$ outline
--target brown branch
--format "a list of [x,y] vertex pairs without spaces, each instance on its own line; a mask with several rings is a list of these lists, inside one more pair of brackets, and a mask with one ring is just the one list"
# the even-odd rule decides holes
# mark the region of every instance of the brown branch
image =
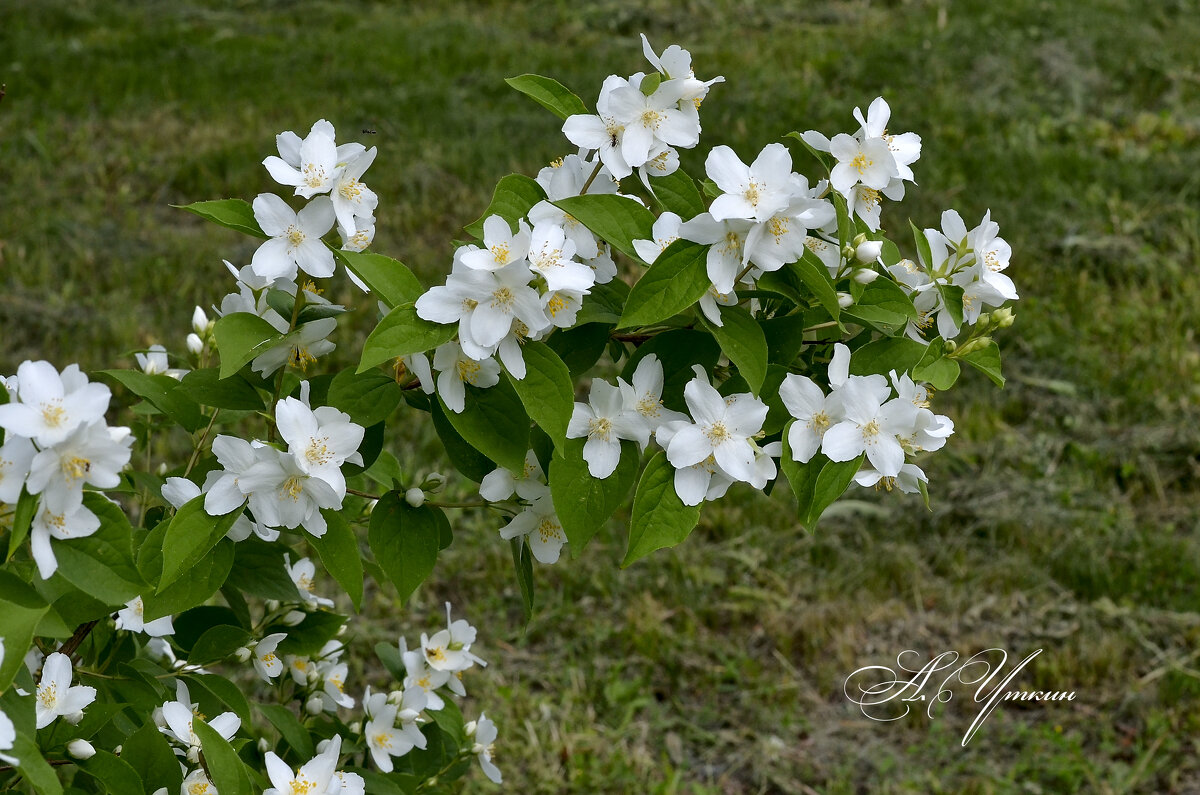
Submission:
[[63,645],[58,651],[63,654],[68,656],[72,656],[98,622],[98,620],[95,620],[79,625],[73,634]]

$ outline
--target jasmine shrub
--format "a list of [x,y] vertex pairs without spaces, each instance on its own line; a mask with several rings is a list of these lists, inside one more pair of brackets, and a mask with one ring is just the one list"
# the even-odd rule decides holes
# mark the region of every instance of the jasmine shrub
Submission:
[[[929,496],[921,459],[947,444],[954,422],[930,408],[933,393],[953,386],[965,363],[1003,385],[995,331],[1012,325],[1009,249],[988,213],[973,227],[948,209],[935,229],[912,226],[912,243],[892,241],[882,229],[884,203],[904,198],[922,149],[918,134],[888,132],[891,110],[882,97],[854,111],[849,133],[793,133],[747,159],[725,146],[708,152],[702,181],[680,169],[679,151],[700,144],[702,101],[725,80],[696,78],[688,51],[674,45],[659,53],[642,37],[648,71],[605,79],[592,109],[552,78],[524,74],[507,82],[559,117],[571,150],[533,177],[509,175],[454,251],[444,283],[426,287],[398,260],[370,251],[379,197],[362,181],[377,151],[338,141],[334,125],[320,119],[303,135],[285,131],[263,164],[287,195],[199,202],[184,209],[262,240],[248,265],[225,264],[233,289],[193,315],[182,352],[155,346],[136,356],[139,368],[87,373],[27,360],[0,390],[0,508],[6,545],[0,617],[0,785],[33,792],[372,793],[436,791],[469,774],[503,780],[493,757],[498,728],[467,699],[467,682],[487,665],[476,628],[446,605],[446,624],[374,649],[393,682],[385,692],[350,686],[344,603],[360,608],[367,575],[407,598],[426,580],[454,536],[448,510],[488,511],[510,549],[526,618],[535,610],[534,569],[577,554],[618,509],[632,501],[624,566],[686,539],[707,502],[722,499],[735,482],[769,492],[783,476],[795,497],[799,523],[812,530],[825,509],[852,485]],[[405,472],[385,446],[390,422],[432,422],[449,468],[478,489],[467,501],[440,501],[446,475]],[[323,373],[320,360],[337,346],[338,316],[349,310],[324,299],[320,280],[345,278],[360,286],[380,318],[352,369]],[[123,426],[107,423],[113,385],[137,398]],[[185,460],[155,462],[156,436],[189,440]]]

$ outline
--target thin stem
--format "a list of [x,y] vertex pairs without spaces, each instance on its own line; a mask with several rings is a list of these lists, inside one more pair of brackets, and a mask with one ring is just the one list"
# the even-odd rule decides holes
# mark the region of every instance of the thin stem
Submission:
[[750,263],[739,273],[735,279],[735,287],[736,289],[736,284],[740,283],[743,278],[755,267],[754,263]]
[[63,654],[69,657],[73,655],[98,622],[99,619],[84,623],[78,626],[73,634],[63,645],[58,651]]
[[346,491],[349,494],[372,500],[377,500],[381,499],[381,496],[351,488],[347,488]]
[[190,458],[183,475],[186,478],[197,462],[208,436],[211,431],[220,412],[220,408],[216,408],[207,426],[202,433],[200,438]]
[[594,169],[584,184],[580,191],[580,195],[586,194],[587,190],[599,174],[603,165],[597,156],[597,162]]
[[447,502],[427,501],[423,504],[441,508],[462,508],[489,507],[492,503],[486,501],[464,502]]
[[[268,442],[274,442],[277,429],[274,417],[279,400],[286,368],[286,362],[277,375],[271,409],[271,426],[268,432]],[[293,306],[293,310],[288,329],[288,334],[295,329],[298,316],[304,302],[304,292],[302,287],[298,287]]]
[[804,328],[803,331],[805,333],[826,328],[838,326],[838,321],[830,321],[822,323],[816,325]]

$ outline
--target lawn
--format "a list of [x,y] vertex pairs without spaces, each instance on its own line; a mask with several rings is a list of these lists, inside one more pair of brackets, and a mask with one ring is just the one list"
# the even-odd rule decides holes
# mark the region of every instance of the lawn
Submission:
[[[919,131],[925,147],[908,200],[884,212],[885,229],[936,225],[942,208],[956,207],[970,224],[989,209],[1013,248],[1017,325],[999,335],[1009,382],[1001,392],[974,372],[935,404],[958,428],[948,447],[927,461],[933,503],[857,489],[810,535],[798,526],[786,488],[767,499],[741,489],[711,507],[685,545],[619,570],[625,529],[616,521],[576,559],[537,569],[538,614],[524,627],[509,553],[492,520],[460,511],[455,545],[408,606],[379,591],[354,628],[359,684],[379,678],[369,646],[434,623],[445,599],[480,627],[480,651],[492,664],[468,682],[475,701],[500,725],[499,763],[513,792],[809,793],[814,792],[1200,792],[1200,276],[1200,6],[1195,2],[912,1],[771,3],[749,0],[385,3],[0,1],[0,275],[0,373],[31,357],[93,369],[132,365],[131,352],[156,341],[181,352],[193,305],[211,306],[229,288],[222,258],[245,265],[255,244],[170,206],[276,189],[260,165],[279,132],[328,118],[344,138],[380,148],[367,182],[381,196],[375,250],[403,259],[429,285],[448,272],[452,241],[485,207],[496,180],[511,172],[530,174],[570,149],[555,118],[505,86],[502,78],[530,71],[557,77],[591,105],[605,75],[645,70],[638,34],[691,49],[699,76],[726,75],[703,105],[704,140],[683,162],[696,175],[710,146],[727,143],[746,158],[793,130],[850,130],[852,109],[885,95],[897,130]],[[1074,691],[1075,701],[1002,706],[965,749],[959,743],[977,710],[964,692],[937,711],[888,724],[869,721],[841,694],[844,677],[863,665],[893,665],[900,650],[975,652],[996,645],[1019,657],[1043,648],[1020,682],[1028,688]],[[413,472],[443,468],[430,433],[416,426],[392,447]],[[375,310],[342,280],[328,294],[361,310],[339,330],[343,353],[371,328]],[[468,791],[492,791],[474,775]]]

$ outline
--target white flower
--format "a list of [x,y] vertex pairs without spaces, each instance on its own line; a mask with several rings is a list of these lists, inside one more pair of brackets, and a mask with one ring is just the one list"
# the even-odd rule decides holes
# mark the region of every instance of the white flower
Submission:
[[96,752],[95,748],[87,741],[83,739],[75,739],[68,743],[66,749],[68,754],[74,758],[82,760],[87,760],[94,756]]
[[681,216],[669,211],[665,211],[655,221],[652,227],[652,239],[648,240],[642,239],[632,241],[633,247],[640,258],[648,264],[653,264],[659,255],[672,243],[679,239],[679,231],[682,221]]
[[723,320],[720,313],[719,306],[734,306],[738,304],[739,300],[735,292],[722,293],[717,290],[715,286],[710,286],[707,292],[699,299],[698,306],[706,318],[716,326],[723,326]]
[[[193,762],[197,761],[201,747],[201,743],[193,728],[194,711],[192,706],[176,700],[162,704],[162,716],[165,726],[161,729],[168,738],[174,740],[183,746],[187,758]],[[232,712],[224,712],[206,723],[225,740],[231,739],[241,726],[240,718]]]
[[717,222],[709,213],[703,213],[681,224],[679,233],[681,238],[702,244],[710,244],[706,260],[707,276],[719,293],[733,293],[736,278],[743,266],[745,241],[755,222],[742,219],[729,219]]
[[470,648],[476,638],[476,629],[463,619],[451,622],[451,604],[446,602],[447,629],[439,631],[429,638],[422,632],[421,639],[421,647],[429,665],[436,670],[455,672],[463,671],[477,663],[482,666],[486,666],[486,662],[470,652]]
[[712,203],[708,211],[714,220],[719,221],[736,218],[763,222],[788,206],[792,196],[791,174],[792,163],[790,154],[784,144],[774,143],[765,147],[748,168],[728,145],[715,147],[708,155],[705,166],[707,174],[723,192]]
[[144,607],[142,597],[139,595],[130,600],[123,609],[118,611],[116,622],[116,628],[134,632],[143,632],[151,637],[159,637],[171,635],[174,631],[171,616],[167,615],[148,622],[144,621],[143,616]]
[[18,502],[22,489],[29,474],[31,462],[37,452],[31,440],[17,435],[10,432],[0,450],[0,503],[14,505]]
[[163,374],[179,379],[188,372],[187,370],[170,368],[166,348],[159,344],[150,345],[146,353],[135,353],[135,358],[143,373],[150,375]]
[[568,541],[555,510],[552,497],[547,493],[536,498],[509,522],[500,532],[500,537],[507,540],[524,536],[528,538],[531,550],[535,558],[541,563],[550,564],[557,562],[563,545]]
[[890,108],[884,98],[880,97],[872,101],[865,118],[858,106],[854,110],[854,116],[862,126],[857,135],[862,139],[880,138],[886,142],[897,167],[897,179],[915,181],[910,165],[919,158],[921,151],[921,138],[915,133],[888,134],[887,127],[890,117]]
[[512,263],[524,260],[528,256],[531,234],[530,229],[523,219],[518,222],[518,232],[514,234],[508,222],[500,215],[491,215],[484,221],[484,249],[473,248],[464,252],[461,258],[462,264],[474,270],[497,271]]
[[865,453],[872,466],[885,477],[895,477],[903,466],[905,454],[899,440],[913,425],[918,408],[909,401],[899,399],[889,400],[890,390],[885,384],[881,387],[865,378],[856,377],[838,389],[838,398],[842,406],[844,419],[828,429],[823,436],[821,450],[832,461],[847,461]]
[[575,243],[567,238],[562,226],[544,223],[534,226],[530,240],[528,256],[531,269],[545,278],[548,291],[574,291],[582,294],[588,292],[595,282],[597,274],[586,265],[575,260]]
[[567,430],[567,438],[587,438],[583,448],[583,457],[588,463],[589,472],[593,478],[608,478],[615,470],[620,460],[622,439],[637,441],[645,435],[640,416],[627,410],[621,388],[599,379],[593,379],[588,404],[576,402]]
[[24,361],[18,368],[15,379],[16,393],[14,401],[0,406],[0,426],[13,435],[32,439],[41,448],[58,444],[81,425],[102,419],[111,397],[110,389],[102,384],[89,382],[76,364],[69,365],[60,374],[50,363],[43,361]]
[[545,480],[545,474],[534,452],[530,449],[526,454],[523,470],[519,475],[503,468],[498,468],[485,476],[480,483],[479,492],[484,499],[490,501],[498,501],[510,498],[515,493],[524,500],[532,501],[549,493]]
[[126,427],[107,427],[101,419],[76,428],[71,434],[54,445],[41,450],[32,460],[27,485],[30,494],[43,494],[43,506],[54,513],[65,513],[75,510],[82,502],[84,483],[103,489],[115,488],[120,485],[120,472],[130,460],[133,438]]
[[886,477],[867,463],[854,476],[855,484],[865,487],[885,488],[888,492],[897,487],[902,493],[920,493],[920,484],[927,483],[928,479],[923,470],[913,464],[906,463],[901,468],[899,473],[894,477]]
[[825,432],[834,424],[842,420],[841,404],[836,397],[827,397],[811,378],[788,373],[780,387],[779,394],[790,415],[795,419],[788,433],[788,443],[793,460],[806,464],[819,448]]
[[254,646],[252,662],[256,671],[264,681],[270,682],[283,671],[283,663],[275,653],[278,644],[287,637],[286,633],[275,633],[265,637]]
[[618,384],[621,390],[624,408],[630,417],[640,419],[642,426],[638,431],[637,442],[643,450],[648,443],[650,435],[666,422],[684,420],[688,420],[685,414],[664,407],[661,398],[664,382],[663,366],[655,354],[649,354],[640,360],[631,378],[633,384],[629,384],[618,378]]
[[238,480],[238,485],[249,498],[249,507],[259,522],[274,527],[293,529],[301,526],[317,538],[325,534],[328,524],[319,509],[341,508],[342,497],[327,481],[304,472],[292,456],[269,447],[258,448],[262,455]]
[[201,337],[207,337],[212,331],[214,324],[207,316],[202,307],[196,306],[194,309],[191,321],[191,326],[195,334]]
[[338,225],[344,237],[353,237],[361,227],[358,219],[370,219],[373,234],[373,215],[378,203],[378,196],[360,181],[364,172],[373,162],[377,153],[377,148],[373,147],[357,155],[338,170],[330,192],[330,196]]
[[[246,501],[247,491],[240,486],[240,478],[260,459],[260,450],[241,438],[219,434],[212,443],[212,452],[223,469],[215,480],[210,484],[205,496],[204,509],[209,516],[222,516],[242,506]],[[178,489],[169,496],[164,492],[164,496],[178,508],[183,506],[173,501],[192,491],[177,481],[173,488]]]
[[425,737],[418,731],[415,738],[412,732],[394,727],[399,709],[397,705],[386,703],[386,694],[378,693],[373,698],[377,701],[382,698],[371,719],[364,727],[363,733],[372,757],[377,767],[385,773],[393,771],[392,757],[403,756],[418,745],[416,737],[420,737],[419,747],[425,748]]
[[49,579],[57,569],[58,564],[51,545],[51,538],[62,540],[87,537],[95,533],[100,528],[100,521],[93,512],[80,504],[62,513],[55,513],[42,505],[34,517],[30,532],[31,552],[42,579]]
[[267,279],[283,278],[295,280],[298,269],[312,276],[322,278],[332,275],[335,267],[333,254],[320,239],[333,227],[335,216],[333,204],[328,197],[319,196],[310,201],[299,213],[295,212],[279,196],[263,193],[254,199],[253,208],[256,219],[262,229],[270,238],[255,251],[250,265],[256,274]]
[[265,790],[262,795],[327,795],[334,777],[340,754],[341,739],[340,735],[336,735],[323,751],[300,767],[293,776],[292,769],[275,753],[268,751],[265,756],[266,768],[272,787]]
[[[576,219],[550,203],[565,198],[578,196],[595,169],[597,159],[587,160],[578,155],[570,155],[540,170],[536,181],[546,191],[547,199],[533,206],[528,213],[529,221],[536,226],[547,223],[562,227],[567,239],[574,243],[577,255],[584,260],[594,259],[600,253],[597,240],[593,233]],[[618,186],[609,170],[601,164],[600,170],[588,186],[588,195],[616,194]]]
[[[219,795],[218,791],[207,776],[202,768],[191,772],[184,778],[181,788],[181,795]],[[156,791],[153,795],[168,795],[165,787]]]
[[831,171],[830,182],[834,189],[845,196],[849,196],[853,187],[859,184],[878,190],[886,188],[893,177],[898,176],[898,169],[886,141],[879,138],[869,138],[864,141],[842,132],[830,140],[830,152],[838,161]]
[[299,399],[288,397],[278,403],[276,409],[277,426],[281,437],[289,445],[288,450],[301,470],[307,474],[322,479],[331,486],[340,498],[344,498],[346,486],[340,467],[346,462],[362,464],[362,458],[357,452],[365,432],[363,427],[351,421],[349,415],[333,407],[323,406],[314,410]]
[[485,775],[493,782],[499,784],[502,780],[501,772],[492,761],[494,750],[494,744],[498,736],[496,725],[481,712],[479,721],[473,721],[464,727],[468,738],[473,740],[472,752],[478,759]]
[[691,62],[691,54],[677,45],[670,45],[659,55],[655,53],[646,36],[642,33],[643,53],[647,59],[663,77],[677,84],[680,97],[679,107],[682,112],[698,121],[698,111],[711,86],[724,81],[722,75],[703,82],[696,78]]
[[435,711],[441,710],[445,705],[437,690],[444,685],[452,683],[458,684],[461,692],[461,684],[454,672],[437,670],[430,666],[421,648],[408,650],[406,641],[402,636],[399,640],[399,649],[406,673],[403,683],[404,688],[419,687],[426,695],[426,708]]
[[677,469],[702,463],[711,455],[719,467],[734,480],[749,482],[755,477],[755,447],[749,439],[759,432],[766,417],[767,407],[762,401],[747,392],[723,398],[704,378],[697,376],[685,386],[684,395],[694,423],[675,432],[666,450],[668,461]]
[[[291,131],[286,131],[276,136],[276,142],[280,157],[286,164],[294,169],[299,169],[302,163],[301,148],[304,142],[297,134]],[[359,143],[353,142],[336,146],[336,160],[338,164],[344,163],[364,150],[364,146]],[[324,118],[311,125],[310,136],[318,133],[336,142],[336,134],[334,126]]]
[[293,566],[289,554],[285,554],[285,568],[300,594],[303,601],[310,607],[326,606],[332,608],[334,604],[333,600],[318,596],[313,591],[316,568],[312,561],[307,557],[299,559]]
[[[289,163],[289,158],[270,156],[263,160],[263,164],[274,179],[281,184],[295,187],[295,195],[310,198],[316,195],[329,192],[338,173],[338,153],[331,127],[318,126],[320,122],[314,125],[309,134],[300,144],[294,154],[289,152],[296,159]],[[281,153],[285,150],[281,135],[277,139]]]
[[[325,339],[337,328],[337,320],[333,317],[326,317],[313,320],[300,326],[296,337],[290,337],[270,348],[255,358],[251,364],[253,370],[266,378],[286,364],[304,371],[319,357],[335,349],[335,344]],[[287,330],[287,322],[284,320],[282,332]]]
[[47,727],[57,716],[74,716],[80,713],[96,699],[96,689],[89,686],[72,686],[73,668],[70,658],[66,655],[55,652],[46,657],[40,681],[37,686],[35,704],[36,728],[41,729]]
[[422,319],[443,324],[458,323],[460,344],[470,357],[479,360],[490,356],[504,337],[509,334],[515,320],[522,322],[530,332],[538,332],[549,326],[537,290],[528,285],[534,276],[522,259],[494,271],[471,270],[467,268],[450,274],[444,286],[434,286],[416,301],[416,312]]
[[[630,167],[640,167],[650,159],[651,152],[664,145],[688,148],[695,146],[699,140],[700,128],[698,121],[677,109],[685,87],[666,80],[649,97],[632,84],[614,87],[608,99],[608,108],[613,118],[624,127],[621,139],[621,156]],[[620,175],[609,165],[615,176]]]
[[345,681],[348,674],[348,664],[340,663],[333,659],[326,659],[319,662],[317,668],[322,686],[322,691],[318,693],[324,710],[330,712],[335,712],[338,707],[347,708],[354,708],[355,700],[345,692]]
[[435,349],[433,367],[438,371],[437,384],[437,391],[448,408],[456,413],[462,412],[465,406],[465,383],[480,388],[489,388],[499,382],[500,365],[491,358],[476,360],[466,355],[460,345],[455,342],[448,342]]
[[615,75],[610,75],[603,83],[596,105],[597,114],[593,115],[579,114],[568,117],[561,128],[564,134],[574,145],[597,152],[598,157],[614,178],[619,180],[632,174],[632,166],[640,163],[630,164],[623,153],[624,122],[616,118],[610,107],[611,96],[617,89],[630,87],[630,81]]

